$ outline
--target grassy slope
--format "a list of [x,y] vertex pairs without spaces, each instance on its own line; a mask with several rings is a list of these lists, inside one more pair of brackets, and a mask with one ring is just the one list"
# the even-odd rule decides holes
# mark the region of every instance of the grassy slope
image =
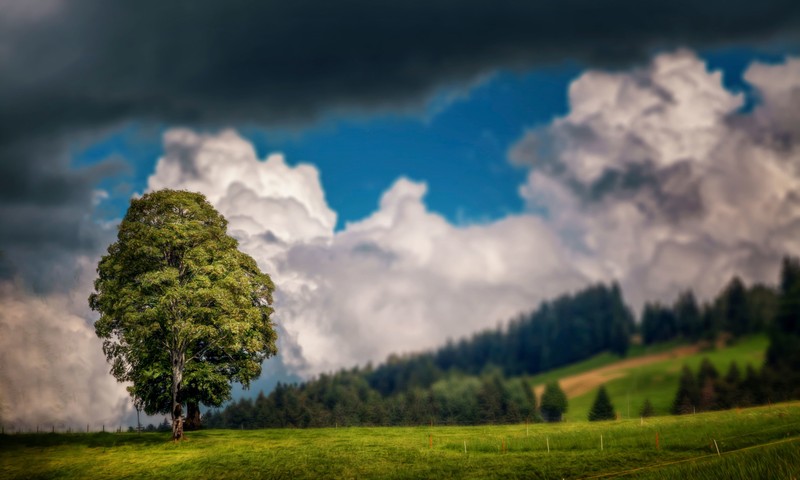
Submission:
[[[606,383],[606,388],[619,415],[623,418],[638,418],[638,413],[645,399],[650,398],[658,415],[665,415],[669,413],[677,387],[681,368],[686,363],[695,373],[705,356],[715,365],[721,375],[725,375],[732,361],[737,361],[743,376],[747,363],[751,364],[758,369],[762,365],[769,340],[763,335],[741,339],[729,347],[704,351],[681,358],[665,360],[624,370],[624,375]],[[588,360],[532,377],[531,384],[535,385],[577,374],[586,373],[601,367],[611,366],[620,359],[612,354],[604,353]],[[569,398],[569,409],[565,418],[569,421],[585,421],[596,394],[596,388],[590,392],[574,398]],[[679,345],[660,345],[655,349],[638,348],[632,351],[628,358],[664,352]]]
[[[40,434],[0,436],[0,478],[356,478],[576,478],[626,474],[656,478],[746,478],[788,478],[800,476],[800,403],[795,403],[735,411],[649,419],[641,425],[639,420],[619,420],[610,422],[464,427],[363,428],[236,431],[215,430],[190,433],[188,441],[178,444],[168,441],[168,434]],[[712,441],[717,439],[722,455],[717,457]],[[659,434],[659,449],[654,443]]]

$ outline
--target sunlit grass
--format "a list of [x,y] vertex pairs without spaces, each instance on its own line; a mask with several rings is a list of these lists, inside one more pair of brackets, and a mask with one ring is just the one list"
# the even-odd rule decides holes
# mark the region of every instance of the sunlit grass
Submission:
[[4,478],[426,478],[573,478],[607,474],[679,478],[757,478],[800,475],[800,402],[744,410],[671,417],[603,422],[464,427],[406,427],[236,431],[232,430],[212,430],[189,433],[187,441],[175,444],[164,433],[46,434],[0,435],[0,476]]

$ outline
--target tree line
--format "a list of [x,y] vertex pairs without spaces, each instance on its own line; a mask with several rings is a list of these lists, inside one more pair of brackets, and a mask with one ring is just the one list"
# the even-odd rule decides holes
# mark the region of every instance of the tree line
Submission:
[[683,291],[670,306],[657,302],[649,302],[645,304],[641,316],[641,334],[643,343],[649,345],[679,338],[692,341],[716,339],[723,333],[732,338],[765,331],[770,327],[777,311],[778,293],[775,288],[760,284],[756,284],[748,288],[738,276],[730,280],[717,297],[707,303],[699,304],[692,290]]
[[[762,302],[755,310],[766,305],[772,314],[769,325],[770,341],[764,365],[758,370],[748,363],[744,374],[736,362],[732,362],[726,374],[722,377],[708,358],[703,360],[695,377],[687,366],[683,367],[671,413],[678,414],[752,406],[800,398],[800,259],[787,257],[783,260],[779,288],[768,301],[763,301],[767,297],[759,293],[757,297]],[[752,310],[753,289],[748,291],[732,282],[724,292],[732,299],[732,304],[740,307],[744,311]],[[744,318],[734,323],[745,331],[745,327],[754,328],[753,318]],[[737,318],[737,314],[728,314],[728,319]]]
[[622,356],[626,353],[635,327],[633,314],[625,303],[619,285],[595,284],[573,294],[566,294],[542,304],[532,312],[512,320],[507,326],[481,332],[457,342],[451,341],[435,351],[403,356],[391,355],[386,362],[376,367],[355,368],[321,376],[299,385],[278,385],[270,395],[261,394],[254,400],[243,399],[221,411],[208,413],[204,422],[209,426],[246,427],[277,426],[404,425],[434,422],[441,424],[511,423],[526,420],[539,421],[539,414],[531,388],[523,377],[582,360],[609,349]]
[[[234,428],[388,425],[511,423],[560,419],[563,412],[549,414],[543,397],[538,405],[527,376],[583,360],[606,350],[625,356],[633,336],[638,333],[645,345],[681,338],[688,341],[727,338],[768,331],[771,340],[767,364],[760,372],[748,365],[744,373],[734,364],[724,377],[714,373],[705,361],[687,400],[675,398],[682,412],[691,404],[693,411],[741,406],[798,397],[798,375],[794,373],[800,362],[800,262],[786,257],[783,263],[779,288],[762,285],[747,286],[736,276],[708,303],[699,305],[690,289],[680,294],[672,305],[646,303],[638,326],[617,285],[597,284],[543,303],[535,310],[510,321],[506,326],[480,332],[430,352],[401,356],[393,355],[377,368],[369,365],[327,374],[298,385],[280,384],[268,395],[260,393],[256,399],[243,399],[205,416],[206,426]],[[597,420],[609,416],[607,406],[601,405]],[[644,416],[653,412],[647,403],[641,408]]]
[[502,375],[509,376],[535,374],[582,360],[604,351],[612,351],[623,357],[629,348],[631,336],[635,332],[634,316],[624,301],[620,287],[616,285],[595,284],[576,293],[562,295],[554,300],[544,302],[534,311],[519,316],[504,327],[482,331],[457,342],[451,341],[435,351],[403,356],[391,355],[386,362],[368,371],[367,378],[370,386],[385,396],[415,388],[427,388],[449,372],[456,371],[471,375],[479,375],[489,366],[499,369]]

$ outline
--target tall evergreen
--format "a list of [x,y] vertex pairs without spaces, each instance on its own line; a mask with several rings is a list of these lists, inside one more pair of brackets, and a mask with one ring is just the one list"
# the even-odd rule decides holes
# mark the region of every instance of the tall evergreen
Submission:
[[741,406],[741,395],[742,382],[741,373],[736,362],[732,361],[726,374],[721,381],[718,382],[718,395],[717,402],[720,409],[727,409]]
[[787,257],[783,261],[778,306],[773,328],[770,337],[770,344],[767,352],[766,367],[769,371],[770,377],[775,378],[774,383],[771,387],[774,400],[800,397],[800,259]]
[[640,410],[640,416],[644,418],[654,416],[655,412],[654,408],[649,398],[646,398]]
[[740,388],[741,396],[741,406],[747,406],[765,403],[764,386],[762,383],[763,380],[754,367],[750,364],[747,364],[745,376]]
[[527,407],[521,410],[526,413],[526,416],[532,414],[534,415],[538,412],[537,401],[534,391],[532,387],[529,383],[527,379],[523,379],[521,383],[522,388],[525,396],[526,406]]
[[729,283],[719,298],[723,328],[732,334],[737,337],[751,332],[749,311],[747,300],[747,290],[740,278],[736,275]]
[[679,295],[673,307],[673,311],[675,316],[677,333],[688,339],[698,339],[702,331],[702,323],[701,312],[692,290],[686,290]]
[[604,385],[602,385],[599,389],[595,400],[588,415],[589,421],[594,421],[611,420],[616,419],[616,413],[608,395]]
[[568,404],[566,396],[558,382],[551,382],[546,385],[541,398],[540,407],[540,411],[543,419],[547,422],[561,422],[563,414],[568,410]]
[[698,378],[697,385],[702,387],[707,380],[715,381],[719,378],[719,374],[716,368],[707,357],[704,357],[701,362],[698,372]]
[[675,315],[671,308],[662,305],[658,303],[646,303],[643,310],[642,317],[642,336],[645,344],[651,344],[670,340],[676,337],[678,332]]
[[699,389],[694,376],[688,366],[684,365],[679,381],[679,387],[673,405],[672,412],[675,414],[682,414],[693,413],[699,401]]
[[748,291],[748,298],[747,302],[751,328],[756,332],[765,331],[772,327],[777,312],[779,299],[779,292],[776,287],[759,284],[754,284]]

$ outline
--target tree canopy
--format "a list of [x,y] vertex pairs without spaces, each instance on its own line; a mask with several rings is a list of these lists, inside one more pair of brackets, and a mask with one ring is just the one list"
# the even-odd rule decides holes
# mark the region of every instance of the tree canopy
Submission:
[[277,353],[275,328],[271,321],[273,284],[269,276],[261,272],[251,257],[239,251],[237,241],[226,233],[227,222],[201,194],[184,191],[160,190],[133,200],[119,227],[118,238],[98,263],[95,290],[88,299],[90,307],[101,314],[95,325],[96,334],[103,340],[103,350],[118,381],[132,383],[129,392],[147,414],[169,413],[180,418],[181,404],[191,402],[217,406],[230,398],[231,382],[236,381],[246,386],[260,375],[262,361]]

